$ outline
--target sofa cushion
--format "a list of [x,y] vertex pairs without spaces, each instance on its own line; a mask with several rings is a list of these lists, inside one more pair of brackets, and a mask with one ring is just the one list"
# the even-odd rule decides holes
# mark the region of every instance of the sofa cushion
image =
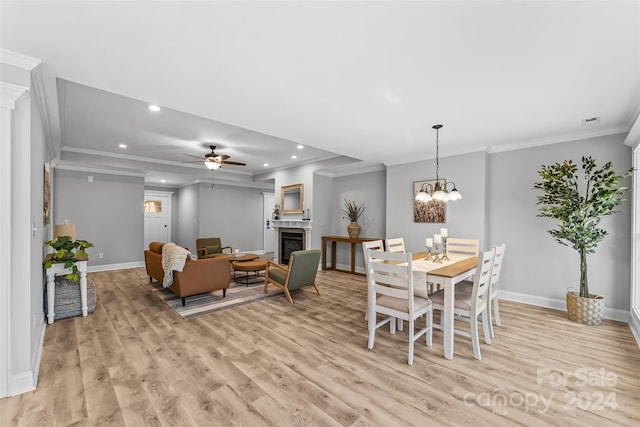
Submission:
[[150,251],[155,253],[162,254],[162,248],[164,245],[164,243],[162,242],[151,242],[149,245],[149,249]]

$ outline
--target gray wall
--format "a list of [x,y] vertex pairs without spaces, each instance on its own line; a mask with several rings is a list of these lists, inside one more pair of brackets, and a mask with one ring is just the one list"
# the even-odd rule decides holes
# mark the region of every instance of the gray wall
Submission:
[[[220,237],[224,246],[231,246],[242,251],[260,251],[264,249],[264,212],[263,189],[239,187],[230,187],[222,185],[217,185],[213,188],[206,184],[200,184],[199,215],[200,222],[198,237]],[[195,247],[195,238],[189,247]]]
[[[183,187],[178,190],[178,225],[176,242],[181,246],[189,248],[193,252],[195,252],[195,241],[198,236],[199,218],[199,199],[200,187],[198,183]],[[172,234],[175,234],[172,229]]]
[[447,203],[445,223],[416,223],[413,216],[414,196],[414,182],[419,181],[435,180],[435,159],[388,167],[387,172],[386,236],[390,238],[397,237],[404,237],[407,251],[416,252],[425,251],[424,239],[440,233],[440,228],[448,228],[448,236],[479,239],[481,248],[485,246],[486,203],[485,199],[487,156],[483,151],[469,154],[440,158],[440,178],[454,181],[462,195],[463,199]]
[[[332,222],[332,235],[347,236],[347,227],[350,223],[349,219],[344,219],[341,210],[344,206],[345,198],[354,201],[357,205],[364,204],[365,209],[358,222],[361,227],[360,237],[372,237],[385,238],[386,216],[385,210],[388,194],[386,182],[386,171],[378,171],[340,177],[335,178],[333,183],[331,216]],[[336,263],[345,268],[350,268],[350,245],[345,243],[337,243]],[[356,270],[364,272],[364,259],[361,246],[356,246]]]
[[[89,249],[89,266],[114,264],[143,261],[144,239],[144,220],[143,213],[144,181],[142,177],[125,176],[99,173],[56,169],[54,183],[55,192],[54,205],[54,224],[61,224],[66,219],[75,225],[78,238],[94,243],[94,247]],[[88,182],[88,175],[93,176],[94,182]],[[101,251],[104,255],[103,260],[97,257]]]
[[[489,181],[488,204],[490,208],[489,241],[492,245],[505,242],[507,247],[501,285],[504,290],[546,298],[563,300],[568,287],[579,287],[579,256],[575,250],[557,243],[546,231],[556,226],[556,220],[535,217],[538,211],[536,203],[539,192],[533,189],[533,184],[540,179],[537,171],[543,166],[570,159],[580,165],[582,155],[593,155],[599,166],[610,160],[618,172],[622,173],[631,167],[631,149],[623,144],[624,135],[613,135],[533,148],[492,154],[489,163]],[[588,275],[591,293],[605,295],[607,307],[628,310],[630,290],[631,205],[627,200],[621,209],[621,213],[605,218],[600,225],[610,233],[598,246],[595,254],[588,255]]]
[[[624,135],[615,135],[490,154],[473,153],[440,159],[440,176],[455,181],[464,199],[448,203],[446,224],[414,224],[412,215],[413,181],[435,179],[435,160],[388,167],[387,174],[386,237],[404,236],[408,251],[423,251],[425,237],[438,233],[441,227],[447,226],[450,236],[479,238],[482,250],[503,242],[508,245],[500,289],[513,293],[512,297],[525,296],[528,302],[558,306],[563,300],[568,287],[578,288],[579,260],[576,251],[555,242],[545,231],[553,227],[553,220],[537,218],[536,193],[531,187],[539,179],[537,172],[541,165],[572,159],[578,162],[582,155],[594,155],[600,164],[610,160],[621,174],[631,166],[631,149],[623,144]],[[605,295],[607,308],[628,310],[629,301],[631,205],[624,203],[621,213],[604,219],[602,225],[610,233],[589,258],[589,277],[591,292]]]

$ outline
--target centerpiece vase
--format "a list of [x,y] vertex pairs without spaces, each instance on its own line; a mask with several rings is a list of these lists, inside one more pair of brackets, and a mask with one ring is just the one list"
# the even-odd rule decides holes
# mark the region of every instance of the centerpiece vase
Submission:
[[360,234],[361,228],[356,221],[350,223],[347,227],[348,234],[350,238],[358,238]]

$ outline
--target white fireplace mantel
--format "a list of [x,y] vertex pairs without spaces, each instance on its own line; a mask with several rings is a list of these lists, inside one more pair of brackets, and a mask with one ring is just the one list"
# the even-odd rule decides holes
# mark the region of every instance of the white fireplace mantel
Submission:
[[279,261],[280,241],[280,228],[300,229],[304,230],[305,240],[305,249],[311,248],[311,232],[312,226],[310,220],[272,220],[271,223],[275,230],[278,241],[275,247],[274,259]]

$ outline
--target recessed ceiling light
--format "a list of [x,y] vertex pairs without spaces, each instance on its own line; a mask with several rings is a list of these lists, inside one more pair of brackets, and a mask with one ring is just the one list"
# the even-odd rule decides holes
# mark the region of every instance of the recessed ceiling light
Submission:
[[162,183],[166,183],[166,180],[162,179],[161,182]]
[[298,149],[302,149],[305,147],[303,145],[299,144],[297,146]]
[[264,163],[263,165],[266,167],[270,166],[269,165],[269,163]]
[[152,104],[148,106],[149,111],[158,112],[160,111],[160,107],[156,105]]
[[127,148],[127,145],[123,143],[120,143],[118,146],[118,147],[123,148]]
[[293,159],[297,159],[297,156],[296,155],[292,155],[291,158]]

